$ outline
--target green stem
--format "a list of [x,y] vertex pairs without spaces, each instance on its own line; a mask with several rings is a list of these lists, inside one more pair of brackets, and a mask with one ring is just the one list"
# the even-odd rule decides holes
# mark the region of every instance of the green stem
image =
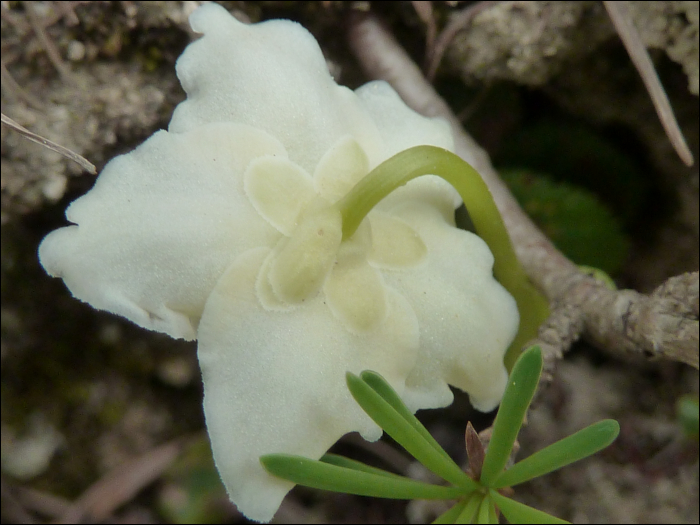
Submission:
[[476,170],[458,156],[444,149],[432,146],[417,146],[404,151],[382,163],[366,176],[337,204],[343,217],[343,240],[352,236],[366,215],[385,197],[394,190],[417,177],[430,174],[439,176],[451,184],[458,192],[463,200],[478,234],[488,245],[495,258],[494,275],[516,300],[521,318],[519,330],[505,357],[505,365],[510,370],[524,345],[536,335],[539,326],[549,314],[547,301],[530,283],[516,256],[501,216],[488,188]]

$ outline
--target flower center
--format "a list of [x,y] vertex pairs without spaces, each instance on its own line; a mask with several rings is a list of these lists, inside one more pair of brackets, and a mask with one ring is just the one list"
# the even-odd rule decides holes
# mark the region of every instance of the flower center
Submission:
[[252,161],[246,169],[244,187],[251,204],[266,221],[284,235],[277,243],[261,266],[256,283],[256,293],[262,305],[268,310],[287,311],[313,299],[323,292],[325,303],[346,329],[355,334],[365,334],[373,331],[385,320],[388,313],[387,290],[380,270],[398,270],[418,264],[426,257],[427,249],[421,238],[409,224],[389,213],[375,210],[363,221],[359,216],[351,234],[346,231],[342,202],[347,205],[347,196],[369,171],[368,157],[354,139],[348,136],[340,139],[319,161],[312,176],[284,156],[264,156]]
[[269,270],[268,278],[276,297],[287,304],[298,304],[317,295],[334,263],[342,238],[342,218],[339,210],[333,206],[306,211],[300,219],[299,224],[292,233],[291,237],[282,239],[275,249]]

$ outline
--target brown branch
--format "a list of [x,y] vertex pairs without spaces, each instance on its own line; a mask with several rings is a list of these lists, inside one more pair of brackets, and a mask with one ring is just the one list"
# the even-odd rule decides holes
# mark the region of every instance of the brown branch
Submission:
[[684,362],[698,368],[698,350],[699,336],[698,313],[698,271],[680,275],[669,279],[655,290],[651,295],[632,302],[628,311],[623,318],[625,339],[621,340],[616,329],[611,331],[613,338],[608,344],[615,344],[619,342],[620,346],[627,351],[632,351],[631,346],[641,347],[650,357],[661,357]]
[[[525,270],[533,281],[546,295],[553,305],[552,315],[541,327],[538,339],[532,342],[542,344],[546,367],[544,380],[552,374],[556,360],[583,334],[601,348],[618,355],[634,355],[649,358],[662,357],[698,366],[697,274],[673,278],[658,290],[674,289],[674,296],[658,291],[648,297],[631,290],[611,291],[602,283],[583,273],[557,249],[524,213],[492,166],[488,156],[463,129],[460,122],[394,38],[371,14],[356,13],[350,21],[349,44],[369,77],[388,81],[409,106],[423,115],[443,117],[451,124],[455,139],[455,151],[478,170],[489,187],[505,222],[517,254]],[[685,306],[695,286],[695,315],[690,307],[679,306],[678,298],[682,297]],[[679,283],[685,283],[685,289],[680,291]]]
[[434,15],[431,1],[415,0],[411,2],[417,14],[421,20],[426,26],[426,50],[425,54],[426,58],[432,55],[437,32],[437,27]]

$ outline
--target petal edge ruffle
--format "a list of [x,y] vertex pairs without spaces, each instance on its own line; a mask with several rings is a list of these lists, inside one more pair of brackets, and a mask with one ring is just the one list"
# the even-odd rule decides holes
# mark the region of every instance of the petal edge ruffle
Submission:
[[107,164],[91,191],[71,204],[66,212],[67,218],[76,224],[51,232],[39,246],[40,262],[49,274],[62,277],[75,297],[97,308],[123,316],[145,328],[164,332],[176,338],[194,339],[197,327],[206,299],[224,270],[237,255],[254,246],[273,245],[280,235],[257,214],[243,193],[243,173],[250,160],[262,155],[286,155],[282,144],[265,132],[240,124],[216,123],[206,125],[186,133],[158,132],[132,152],[115,158]]
[[269,522],[292,484],[270,476],[259,463],[258,456],[269,453],[291,453],[317,459],[346,432],[358,431],[367,439],[377,439],[382,433],[353,400],[345,384],[345,371],[358,373],[365,369],[377,370],[400,392],[404,390],[403,382],[413,365],[418,345],[418,327],[411,308],[403,298],[394,292],[388,292],[388,320],[372,334],[361,336],[352,334],[340,326],[320,297],[306,303],[302,309],[283,312],[268,312],[257,301],[255,286],[258,271],[269,250],[262,248],[251,250],[239,257],[223,275],[208,300],[200,323],[198,353],[205,389],[204,408],[216,464],[232,500],[248,518]]

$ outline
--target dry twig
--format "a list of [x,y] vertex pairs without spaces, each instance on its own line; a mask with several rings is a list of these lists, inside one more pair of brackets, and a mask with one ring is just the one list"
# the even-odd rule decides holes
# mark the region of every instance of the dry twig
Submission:
[[426,51],[426,76],[430,81],[434,80],[439,65],[449,45],[457,34],[462,30],[469,26],[474,17],[481,12],[496,3],[495,1],[481,1],[466,7],[450,21],[437,38],[432,46],[429,46]]
[[1,113],[1,122],[22,135],[27,139],[46,147],[72,160],[80,165],[84,169],[93,175],[97,173],[96,166],[80,155],[66,148],[28,130],[16,122],[5,115]]
[[113,469],[84,492],[70,507],[61,518],[60,523],[102,522],[121,506],[129,501],[145,487],[160,477],[165,470],[169,467],[181,452],[186,442],[182,439],[177,439],[155,448]]
[[57,519],[65,514],[71,507],[70,501],[60,496],[28,487],[15,487],[17,499],[26,509],[31,511],[36,514],[53,519]]
[[[696,305],[693,313],[692,300],[693,292],[697,306],[697,273],[671,279],[658,290],[675,289],[673,299],[661,292],[646,296],[631,290],[612,291],[593,278],[584,274],[555,247],[524,213],[493,168],[487,155],[464,130],[451,110],[421,73],[419,69],[393,37],[372,15],[357,13],[351,21],[349,37],[351,48],[369,76],[388,81],[411,108],[424,115],[444,117],[452,126],[455,139],[455,151],[480,172],[491,191],[509,232],[517,254],[526,271],[535,284],[546,294],[553,306],[552,315],[541,328],[539,338],[534,342],[542,345],[547,367],[543,380],[551,377],[555,362],[582,334],[609,353],[675,360],[698,367],[698,318]],[[689,298],[690,307],[677,305],[677,297]]]
[[435,41],[437,33],[437,27],[432,6],[432,2],[428,1],[420,1],[416,0],[412,2],[414,9],[421,20],[426,26],[426,59],[432,55],[435,44]]
[[3,522],[20,523],[26,524],[29,523],[35,523],[34,519],[18,501],[12,489],[3,477],[0,481],[0,500],[1,504],[0,509],[0,514]]
[[659,79],[650,57],[631,19],[626,1],[603,1],[606,9],[635,67],[639,73],[650,96],[663,127],[671,143],[679,156],[687,166],[693,165],[693,156],[679,127],[665,91]]
[[64,80],[69,83],[72,79],[72,75],[69,68],[62,59],[58,50],[45,31],[47,25],[45,21],[41,19],[36,7],[32,2],[25,2],[24,4],[28,19],[35,33],[51,62]]
[[7,69],[4,59],[0,61],[0,71],[2,82],[3,93],[4,92],[24,101],[29,105],[36,109],[43,110],[45,105],[38,99],[25,90],[16,82]]

